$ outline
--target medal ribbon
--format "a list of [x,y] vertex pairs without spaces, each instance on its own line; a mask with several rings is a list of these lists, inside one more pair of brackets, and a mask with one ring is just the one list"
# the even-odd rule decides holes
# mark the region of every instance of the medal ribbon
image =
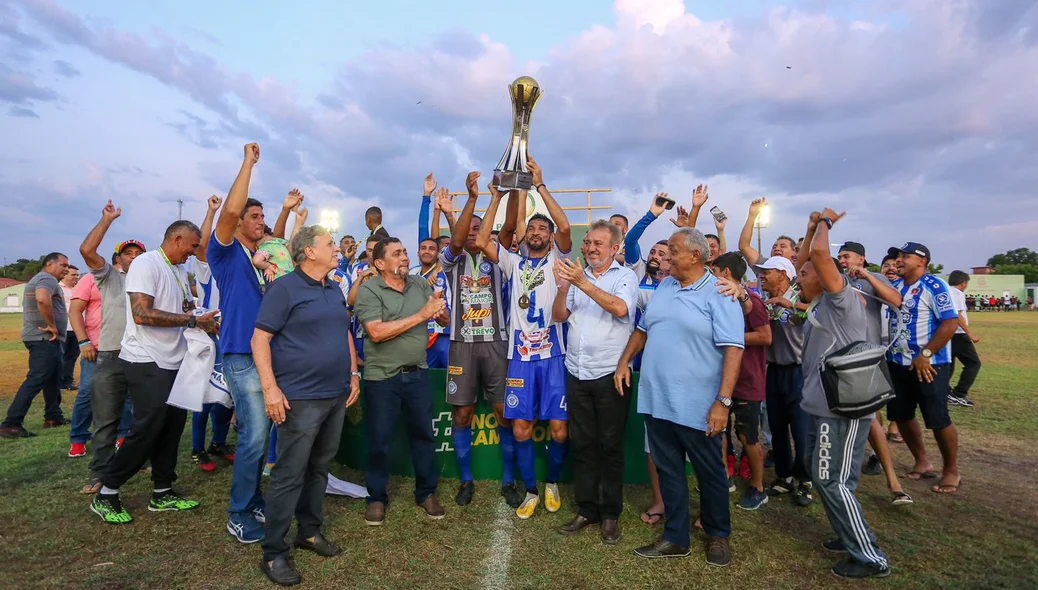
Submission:
[[250,254],[250,252],[239,240],[239,244],[243,251],[245,252],[250,263],[250,266],[253,270],[257,278],[258,283],[261,293],[263,293],[265,288],[265,280],[262,274],[252,263],[253,254]]
[[532,285],[538,273],[546,263],[548,259],[547,254],[531,269],[529,263],[530,259],[528,257],[523,259],[521,266],[522,273],[520,279],[524,289],[524,294],[528,296]]
[[185,304],[191,299],[189,296],[189,292],[180,279],[179,275],[163,249],[160,246],[159,250],[165,262],[173,273],[174,277],[183,296],[183,300]]

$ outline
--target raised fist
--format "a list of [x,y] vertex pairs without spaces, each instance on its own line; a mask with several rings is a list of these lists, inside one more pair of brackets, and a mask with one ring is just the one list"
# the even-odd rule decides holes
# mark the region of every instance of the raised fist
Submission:
[[102,217],[107,220],[111,221],[117,218],[121,215],[121,208],[116,208],[113,204],[109,199],[106,205],[102,211]]
[[222,203],[222,199],[215,194],[208,198],[207,203],[209,211],[215,211],[219,209]]
[[249,143],[244,146],[244,156],[246,162],[254,164],[258,162],[260,155],[260,151],[259,147],[257,143]]

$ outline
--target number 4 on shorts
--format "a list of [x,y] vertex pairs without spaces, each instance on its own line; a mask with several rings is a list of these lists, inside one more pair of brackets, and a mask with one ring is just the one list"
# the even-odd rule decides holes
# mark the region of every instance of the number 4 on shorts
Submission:
[[567,401],[566,396],[563,396],[560,401],[560,408],[565,411],[568,411],[567,405]]

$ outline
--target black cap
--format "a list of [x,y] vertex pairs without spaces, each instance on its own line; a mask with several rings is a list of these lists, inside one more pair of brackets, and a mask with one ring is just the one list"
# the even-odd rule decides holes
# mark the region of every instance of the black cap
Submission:
[[851,241],[847,241],[839,248],[838,252],[847,251],[855,253],[862,256],[866,256],[865,247],[860,243]]
[[930,251],[927,247],[919,243],[913,242],[907,242],[900,248],[893,247],[888,250],[888,256],[897,257],[900,253],[913,254],[923,258],[929,262],[931,259]]

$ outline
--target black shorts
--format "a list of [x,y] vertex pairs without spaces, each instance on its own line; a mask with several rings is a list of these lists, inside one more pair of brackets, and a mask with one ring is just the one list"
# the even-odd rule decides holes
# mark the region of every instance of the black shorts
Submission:
[[734,418],[734,427],[736,435],[745,439],[746,444],[757,444],[759,441],[759,435],[761,419],[761,401],[752,401],[737,399],[733,399],[733,403],[731,413]]
[[454,341],[450,343],[449,352],[447,392],[446,401],[451,406],[469,406],[477,404],[477,391],[482,388],[486,400],[494,404],[504,402],[509,362],[507,358],[507,345],[505,341],[467,343]]
[[933,365],[936,372],[932,382],[928,383],[919,380],[914,370],[898,364],[888,363],[892,383],[895,393],[895,399],[890,402],[887,408],[887,418],[892,421],[909,421],[915,418],[915,411],[918,406],[927,429],[937,431],[951,425],[947,398],[950,392],[950,382],[952,371],[952,364]]

